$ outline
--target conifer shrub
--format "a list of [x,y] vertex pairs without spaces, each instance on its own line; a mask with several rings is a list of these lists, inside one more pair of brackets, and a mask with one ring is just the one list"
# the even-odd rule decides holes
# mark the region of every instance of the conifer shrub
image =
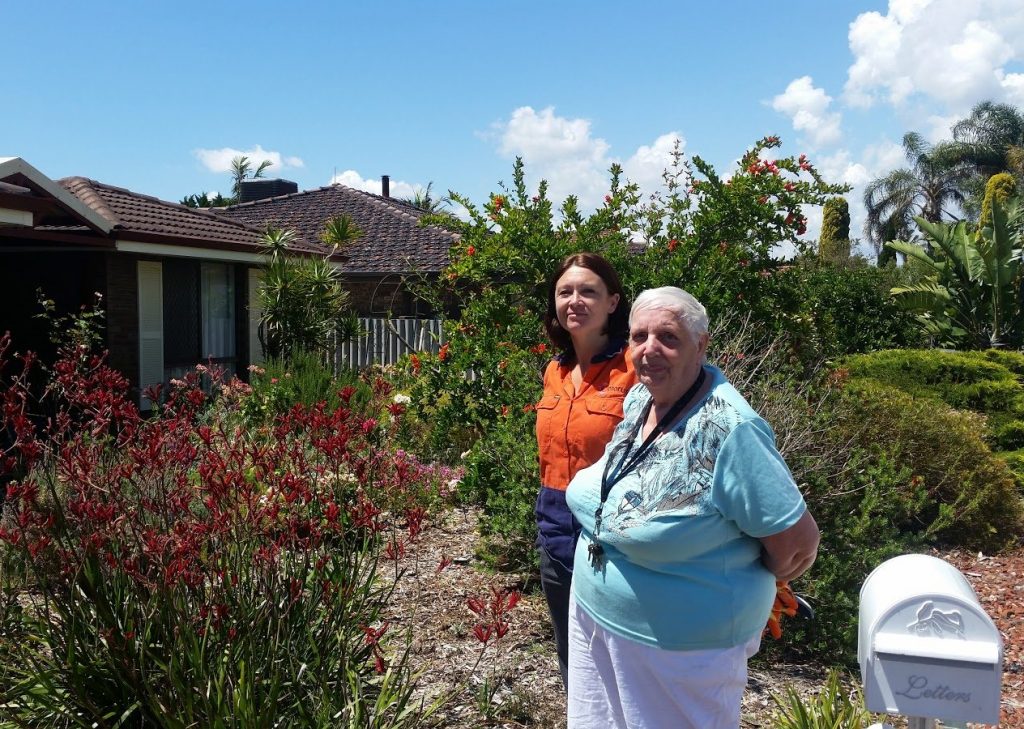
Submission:
[[[980,431],[997,450],[1015,449],[1012,422],[1024,419],[1024,353],[1000,350],[961,352],[937,350],[889,350],[847,358],[843,366],[853,380],[871,381],[899,389],[913,397],[943,403],[954,408],[973,411],[986,417],[979,426]],[[1008,429],[1004,444],[1003,429]]]
[[912,504],[904,519],[894,520],[894,526],[902,531],[916,533],[931,543],[989,550],[999,550],[1021,533],[1023,512],[1014,477],[1007,464],[992,453],[985,441],[985,419],[977,413],[952,408],[937,399],[916,397],[898,388],[865,378],[850,381],[843,387],[840,415],[840,432],[879,461],[888,459],[910,470],[909,492],[891,494]]
[[1003,424],[995,433],[995,443],[999,450],[1008,451],[1013,451],[1019,449],[1024,448],[1024,420],[1013,420]]
[[839,262],[849,259],[851,252],[850,229],[850,218],[848,202],[842,197],[833,197],[826,201],[823,207],[823,214],[822,225],[818,247],[818,255],[821,259],[834,262]]
[[1013,451],[1004,452],[997,454],[1006,464],[1013,474],[1017,484],[1018,492],[1023,499],[1024,497],[1024,448]]
[[1013,175],[1007,172],[1002,172],[990,177],[985,186],[985,190],[979,222],[979,226],[991,225],[992,217],[992,200],[996,199],[1002,204],[1017,194],[1017,182]]

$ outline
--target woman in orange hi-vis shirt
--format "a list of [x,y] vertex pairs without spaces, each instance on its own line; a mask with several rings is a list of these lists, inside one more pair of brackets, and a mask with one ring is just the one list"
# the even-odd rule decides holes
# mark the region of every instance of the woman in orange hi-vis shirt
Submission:
[[537,406],[537,435],[539,450],[541,487],[536,506],[541,583],[551,615],[563,684],[567,682],[568,610],[574,553],[580,527],[566,505],[565,490],[575,473],[600,459],[616,425],[623,419],[623,397],[638,380],[626,348],[629,306],[616,271],[606,260],[597,254],[581,253],[567,257],[550,277],[545,328],[552,343],[560,352],[545,370],[543,395]]

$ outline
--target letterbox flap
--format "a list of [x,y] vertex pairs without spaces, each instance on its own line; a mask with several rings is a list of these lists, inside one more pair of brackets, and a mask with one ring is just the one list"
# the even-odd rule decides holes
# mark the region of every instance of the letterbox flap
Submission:
[[956,640],[908,635],[881,633],[874,637],[873,646],[875,654],[882,654],[950,661],[956,661],[997,665],[1001,664],[1000,645],[994,642],[973,640]]

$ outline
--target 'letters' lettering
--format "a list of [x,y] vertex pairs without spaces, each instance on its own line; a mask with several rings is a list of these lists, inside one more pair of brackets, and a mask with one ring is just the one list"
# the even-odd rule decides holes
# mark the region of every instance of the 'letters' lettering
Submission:
[[905,690],[896,692],[897,695],[901,695],[913,700],[922,699],[929,699],[969,703],[971,699],[971,692],[956,692],[949,687],[941,684],[937,686],[929,687],[928,677],[913,675],[908,678],[908,684]]

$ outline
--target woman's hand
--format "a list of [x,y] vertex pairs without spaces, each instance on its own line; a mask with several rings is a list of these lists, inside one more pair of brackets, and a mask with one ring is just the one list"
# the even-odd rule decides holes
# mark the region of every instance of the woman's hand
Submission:
[[766,568],[775,575],[778,580],[789,581],[803,574],[815,561],[820,535],[817,525],[809,511],[805,511],[801,518],[792,526],[781,532],[760,539],[763,547],[762,561]]

